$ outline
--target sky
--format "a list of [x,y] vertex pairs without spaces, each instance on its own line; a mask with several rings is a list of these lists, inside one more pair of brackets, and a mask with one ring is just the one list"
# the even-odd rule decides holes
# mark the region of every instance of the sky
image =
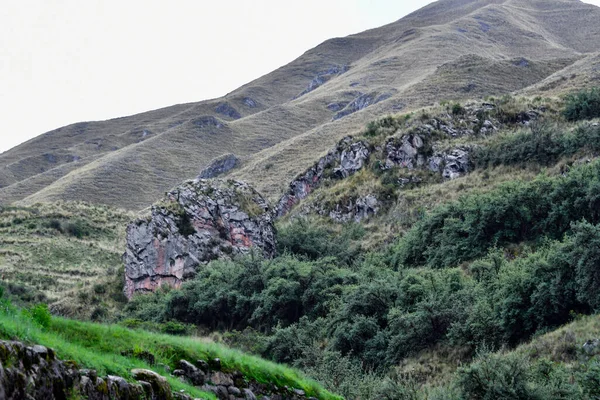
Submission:
[[[71,123],[120,117],[180,103],[193,102],[222,96],[244,84],[290,62],[307,50],[330,38],[343,36],[390,23],[432,2],[428,0],[306,0],[298,1],[264,0],[239,0],[217,1],[197,0],[28,0],[11,1],[5,0],[0,10],[0,153],[37,135]],[[599,5],[600,0],[587,1]]]

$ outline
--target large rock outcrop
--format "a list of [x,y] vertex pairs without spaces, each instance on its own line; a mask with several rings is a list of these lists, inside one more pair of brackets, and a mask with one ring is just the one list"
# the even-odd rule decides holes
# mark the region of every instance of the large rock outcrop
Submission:
[[361,141],[355,141],[352,137],[348,136],[340,141],[337,146],[326,155],[322,157],[310,168],[291,182],[288,190],[281,198],[273,211],[276,217],[280,217],[285,215],[298,203],[309,195],[322,182],[323,178],[334,176],[341,178],[346,178],[363,168],[370,155],[370,151],[365,143]]
[[[399,169],[428,171],[440,175],[443,179],[452,180],[468,174],[472,168],[470,156],[474,146],[462,144],[450,145],[446,141],[462,137],[482,137],[495,134],[499,129],[511,125],[516,127],[523,126],[537,119],[546,111],[543,107],[519,113],[503,120],[497,118],[503,113],[497,111],[497,105],[490,103],[470,103],[463,107],[441,113],[432,117],[424,114],[418,119],[406,119],[402,125],[387,132],[383,140],[367,133],[363,139],[354,139],[349,136],[344,138],[331,150],[310,168],[298,176],[290,183],[288,191],[281,197],[274,209],[274,216],[279,217],[287,215],[301,201],[306,198],[326,180],[348,178],[367,166],[378,168],[382,171]],[[357,196],[334,205],[305,206],[299,214],[303,215],[313,212],[323,216],[327,215],[336,222],[361,221],[377,214],[382,208],[385,199],[378,199],[374,192]],[[418,184],[422,179],[414,177],[399,177],[396,182],[399,190],[408,184]],[[341,104],[329,104],[337,109]]]
[[262,196],[247,184],[231,180],[194,180],[186,183],[167,194],[165,200],[152,207],[151,217],[133,222],[127,229],[127,248],[124,257],[126,280],[124,292],[130,299],[134,293],[153,291],[164,284],[178,288],[184,280],[194,276],[198,268],[214,259],[249,253],[253,249],[267,257],[273,257],[275,250],[274,229],[268,203]]

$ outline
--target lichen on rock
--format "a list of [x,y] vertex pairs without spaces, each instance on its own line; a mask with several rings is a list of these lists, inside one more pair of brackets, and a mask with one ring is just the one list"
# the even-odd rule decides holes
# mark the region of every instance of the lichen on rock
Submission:
[[250,253],[253,249],[266,257],[273,257],[275,250],[274,228],[268,203],[263,197],[246,183],[230,180],[206,180],[198,179],[184,184],[168,193],[163,201],[152,207],[151,217],[133,222],[127,229],[127,247],[124,257],[126,281],[124,290],[127,297],[131,298],[136,292],[146,292],[153,291],[163,285],[178,287],[187,279],[194,276],[198,268],[215,259]]

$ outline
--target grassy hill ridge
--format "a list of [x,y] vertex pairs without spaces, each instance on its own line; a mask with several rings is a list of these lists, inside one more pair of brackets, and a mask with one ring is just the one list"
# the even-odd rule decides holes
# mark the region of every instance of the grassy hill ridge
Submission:
[[220,154],[233,153],[242,158],[242,166],[235,176],[245,179],[274,198],[291,178],[309,165],[315,153],[325,152],[344,135],[358,131],[366,122],[385,115],[416,109],[442,100],[471,98],[486,95],[498,95],[531,87],[551,75],[571,66],[572,74],[591,75],[594,70],[575,63],[589,53],[600,50],[595,38],[600,32],[595,22],[600,16],[599,8],[576,1],[465,1],[441,0],[392,24],[348,37],[329,40],[287,65],[248,84],[220,99],[174,106],[137,115],[103,122],[78,123],[43,135],[0,156],[0,203],[19,201],[29,205],[39,201],[86,200],[136,210],[146,207],[179,182],[194,177],[203,166]]

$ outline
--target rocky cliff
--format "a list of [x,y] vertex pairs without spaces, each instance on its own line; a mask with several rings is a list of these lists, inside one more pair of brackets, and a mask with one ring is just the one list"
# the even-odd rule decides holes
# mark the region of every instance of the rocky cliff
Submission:
[[[451,180],[466,175],[472,169],[470,155],[474,147],[456,139],[465,137],[480,138],[495,134],[499,129],[509,126],[517,128],[537,119],[546,109],[534,109],[512,115],[508,118],[498,104],[485,103],[471,103],[464,107],[457,106],[433,116],[425,114],[413,119],[387,117],[376,123],[359,137],[346,137],[311,167],[293,180],[288,189],[275,206],[274,213],[276,217],[285,216],[301,201],[326,182],[330,185],[347,178],[368,167],[380,173],[393,170],[409,172],[385,184],[396,191],[409,184],[417,184],[422,180],[412,172],[421,171],[438,176],[442,179]],[[305,205],[300,214],[314,213],[326,216],[337,222],[361,221],[378,213],[383,204],[377,193],[366,193],[359,197],[350,198],[335,204]]]
[[261,195],[245,183],[229,180],[204,180],[199,179],[187,183],[168,193],[162,202],[152,207],[151,217],[134,221],[127,229],[127,247],[124,257],[126,278],[125,293],[129,298],[136,292],[152,291],[164,284],[178,288],[184,280],[193,276],[198,268],[214,259],[250,253],[253,249],[267,257],[273,257],[275,250],[274,229],[268,203]]

